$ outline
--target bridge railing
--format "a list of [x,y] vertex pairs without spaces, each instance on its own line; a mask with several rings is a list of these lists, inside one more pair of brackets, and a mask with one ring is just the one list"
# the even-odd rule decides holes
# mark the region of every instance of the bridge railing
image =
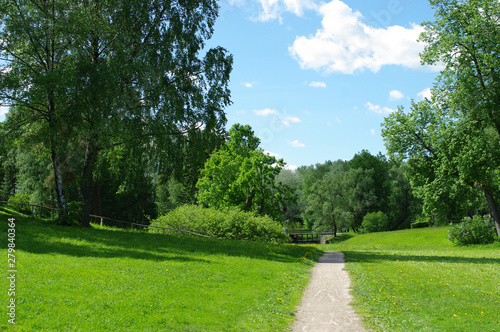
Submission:
[[336,234],[332,232],[322,232],[320,233],[289,233],[290,238],[292,239],[292,243],[304,244],[313,243],[322,243],[325,238]]

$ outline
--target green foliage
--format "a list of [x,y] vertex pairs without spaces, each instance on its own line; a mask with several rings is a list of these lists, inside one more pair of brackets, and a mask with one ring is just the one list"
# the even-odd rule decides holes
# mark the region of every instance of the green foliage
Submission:
[[[96,188],[108,179],[96,176],[100,155],[119,146],[124,147],[133,157],[133,166],[148,165],[156,172],[163,166],[163,159],[168,158],[167,164],[190,163],[186,188],[192,191],[199,166],[195,162],[205,162],[198,154],[192,154],[193,161],[186,161],[183,154],[179,152],[192,137],[187,133],[191,128],[203,126],[209,130],[223,127],[226,121],[224,110],[230,103],[229,76],[232,69],[232,56],[222,47],[206,49],[206,42],[212,35],[219,8],[216,0],[198,1],[91,1],[83,5],[74,1],[56,0],[37,2],[22,0],[0,0],[0,7],[0,49],[3,60],[0,64],[0,99],[12,105],[7,119],[18,132],[18,137],[29,150],[42,150],[51,158],[56,195],[60,207],[65,206],[61,165],[71,159],[77,160],[78,190],[83,203],[82,224],[89,227],[89,213],[97,207],[93,205]],[[122,206],[137,205],[135,199],[148,198],[132,192],[141,182],[124,177],[125,183],[119,185],[122,195],[114,201],[127,200]],[[135,180],[151,170],[144,167],[137,167]],[[146,213],[151,200],[147,200],[148,205],[133,208],[141,213]]]
[[[285,243],[291,240],[281,225],[269,217],[265,216],[257,216],[252,213],[241,211],[240,209],[233,207],[224,208],[220,210],[193,205],[184,205],[155,220],[150,224],[153,226],[159,226],[194,232],[212,237],[240,240],[255,241],[265,241],[279,243]],[[149,232],[162,232],[161,229],[150,228]]]
[[307,204],[304,198],[304,194],[302,190],[303,178],[302,174],[299,171],[295,170],[282,169],[275,179],[276,183],[286,186],[289,190],[290,194],[296,196],[297,200],[295,201],[290,201],[284,206],[282,218],[286,226],[290,229],[300,228],[303,222],[302,214],[306,211]]
[[481,244],[486,244],[493,243],[498,237],[495,230],[494,220],[488,215],[482,216],[476,215],[472,218],[468,217],[463,218],[463,222],[453,225],[448,234],[448,239],[452,242],[460,245]]
[[350,228],[357,231],[361,226],[364,218],[368,213],[380,211],[386,214],[388,218],[388,223],[385,229],[392,229],[409,228],[411,219],[421,212],[421,205],[419,201],[414,195],[410,185],[402,170],[405,165],[400,162],[386,160],[381,154],[374,156],[365,150],[354,156],[352,160],[344,161],[328,162],[309,167],[302,167],[298,170],[303,176],[302,189],[307,206],[303,214],[304,221],[307,226],[316,230],[332,231],[336,228]]
[[364,216],[361,226],[364,231],[368,233],[386,231],[388,230],[388,222],[389,222],[388,218],[386,214],[380,211],[377,212],[369,213]]
[[431,226],[431,222],[429,217],[419,216],[417,216],[416,221],[410,224],[412,229],[429,227]]
[[31,214],[31,207],[27,204],[30,204],[30,197],[29,195],[24,193],[19,192],[9,197],[8,202],[17,203],[21,203],[19,204],[9,204],[9,205],[12,209],[21,213],[27,214]]
[[227,143],[212,154],[201,173],[201,177],[196,185],[198,189],[197,199],[199,203],[213,208],[237,207],[245,211],[252,211],[260,215],[268,215],[278,220],[282,218],[284,208],[291,202],[295,201],[294,193],[287,185],[276,182],[276,178],[285,164],[282,159],[278,160],[266,153],[259,146],[260,142],[249,125],[234,124],[230,130]]
[[452,205],[458,203],[459,215],[478,211],[480,207],[476,203],[478,194],[484,195],[482,206],[487,204],[500,236],[500,183],[497,170],[500,166],[500,116],[499,110],[500,91],[499,78],[500,58],[499,54],[500,28],[498,21],[500,14],[500,3],[495,0],[470,0],[464,1],[430,0],[435,13],[435,21],[424,23],[425,31],[419,39],[425,44],[425,51],[421,54],[422,64],[442,63],[444,67],[436,81],[431,100],[426,99],[417,103],[412,102],[411,111],[405,115],[402,109],[385,118],[382,131],[389,154],[394,158],[410,159],[411,168],[408,173],[417,195],[423,199],[425,212],[445,219],[457,210]]
[[83,203],[78,201],[72,201],[68,203],[67,208],[66,214],[62,213],[58,215],[55,222],[56,224],[66,226],[70,226],[78,224],[81,218]]

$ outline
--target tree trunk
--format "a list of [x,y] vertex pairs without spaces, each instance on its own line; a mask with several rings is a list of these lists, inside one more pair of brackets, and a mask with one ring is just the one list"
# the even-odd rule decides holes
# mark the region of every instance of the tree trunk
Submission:
[[80,222],[82,226],[86,227],[90,227],[90,215],[93,203],[93,172],[94,166],[96,159],[97,150],[94,144],[94,139],[92,138],[88,141],[82,170],[81,177],[80,199],[83,204],[81,218]]
[[255,196],[255,194],[253,192],[251,186],[250,189],[250,193],[247,195],[244,208],[244,211],[250,211],[252,207],[253,203],[253,199]]
[[103,216],[102,215],[102,206],[101,187],[100,183],[97,179],[97,181],[93,181],[93,211],[95,215]]
[[493,193],[489,187],[483,186],[482,187],[483,191],[485,194],[490,210],[491,215],[494,220],[496,229],[498,236],[500,236],[500,213],[499,208],[494,197]]
[[49,119],[50,141],[51,157],[54,171],[55,185],[58,207],[63,215],[67,213],[66,199],[63,186],[62,173],[59,160],[58,153],[58,149],[56,125],[57,118],[56,117],[54,95],[52,91],[49,91],[48,95],[49,109]]

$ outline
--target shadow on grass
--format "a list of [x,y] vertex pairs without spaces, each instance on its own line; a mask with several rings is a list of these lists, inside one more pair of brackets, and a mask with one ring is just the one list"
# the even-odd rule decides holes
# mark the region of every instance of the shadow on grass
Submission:
[[340,234],[335,237],[333,237],[333,236],[327,239],[330,245],[331,244],[337,244],[348,240],[354,237],[354,235],[349,233],[343,233],[341,234]]
[[497,258],[475,257],[447,256],[435,255],[399,255],[383,254],[375,252],[365,251],[343,251],[346,262],[369,262],[392,261],[404,261],[427,262],[452,263],[481,264],[500,264],[500,259]]
[[[51,254],[55,253],[80,257],[100,257],[104,258],[121,257],[128,257],[134,259],[144,259],[158,261],[174,260],[187,262],[192,261],[205,262],[209,263],[209,259],[203,256],[220,254],[230,256],[245,257],[283,262],[301,262],[311,248],[291,245],[286,246],[261,242],[246,242],[233,240],[198,238],[200,237],[178,236],[146,233],[138,231],[85,228],[78,226],[60,226],[19,216],[14,216],[16,220],[16,249],[37,254]],[[5,234],[7,230],[7,218],[5,214],[0,214],[0,232]],[[322,252],[315,248],[314,257],[306,256],[308,260],[317,261]]]

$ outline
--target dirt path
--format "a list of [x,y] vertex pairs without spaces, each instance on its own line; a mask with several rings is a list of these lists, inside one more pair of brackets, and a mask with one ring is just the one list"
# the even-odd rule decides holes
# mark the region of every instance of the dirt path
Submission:
[[311,282],[305,292],[297,314],[297,319],[293,327],[293,332],[325,332],[329,331],[342,332],[351,332],[366,331],[363,327],[359,318],[349,304],[352,298],[349,292],[350,280],[347,272],[343,270],[345,265],[343,254],[339,252],[325,252],[313,269]]

